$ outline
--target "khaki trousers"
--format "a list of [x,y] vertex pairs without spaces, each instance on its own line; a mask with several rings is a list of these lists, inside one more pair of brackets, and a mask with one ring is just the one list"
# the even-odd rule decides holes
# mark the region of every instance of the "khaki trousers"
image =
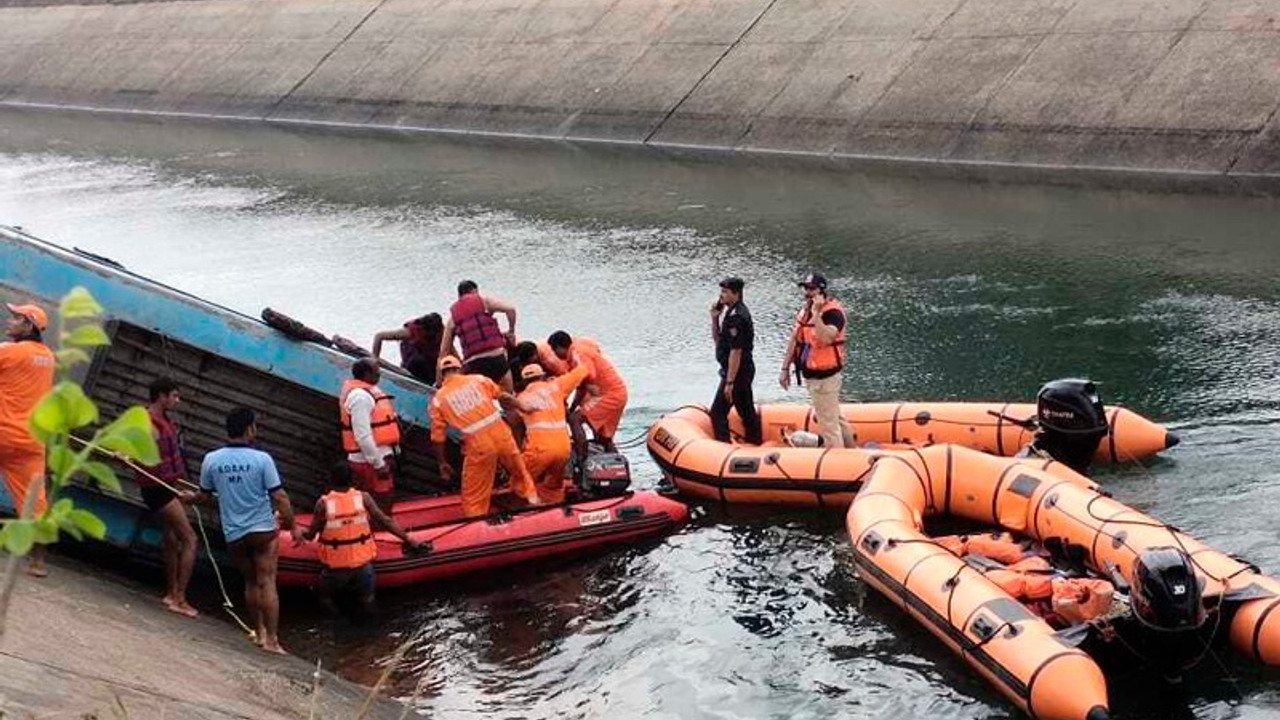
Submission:
[[841,375],[838,373],[830,377],[818,379],[805,378],[804,382],[808,390],[818,427],[818,432],[823,439],[823,446],[827,448],[835,448],[854,447],[856,440],[852,431],[840,414],[840,403]]

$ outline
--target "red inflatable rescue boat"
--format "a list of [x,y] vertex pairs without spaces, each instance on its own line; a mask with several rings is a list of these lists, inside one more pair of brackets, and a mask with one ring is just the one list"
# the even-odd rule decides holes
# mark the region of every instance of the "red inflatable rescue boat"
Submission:
[[[398,538],[384,531],[374,532],[379,551],[375,563],[378,588],[400,587],[544,559],[582,555],[604,548],[631,544],[671,533],[687,520],[688,510],[683,504],[651,492],[634,492],[618,496],[468,519],[462,516],[460,498],[455,495],[406,501],[394,504],[392,516],[414,539],[430,544],[427,552],[405,553]],[[282,587],[313,586],[318,582],[321,566],[315,541],[295,547],[287,532],[281,534],[278,585]],[[309,527],[311,515],[300,515],[297,521]]]

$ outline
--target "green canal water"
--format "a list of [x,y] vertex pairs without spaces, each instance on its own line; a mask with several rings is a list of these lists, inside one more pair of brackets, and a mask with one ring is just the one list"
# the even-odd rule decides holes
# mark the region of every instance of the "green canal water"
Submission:
[[[1280,436],[1280,252],[1275,239],[1280,207],[1275,200],[1001,185],[588,149],[333,135],[188,124],[8,113],[0,115],[0,222],[115,258],[136,271],[253,315],[267,305],[362,342],[416,314],[443,310],[462,277],[519,306],[522,333],[543,336],[554,328],[597,337],[625,374],[632,398],[620,437],[634,437],[669,408],[710,399],[716,375],[705,315],[720,276],[741,274],[757,325],[758,399],[801,400],[773,383],[804,272],[822,270],[851,312],[851,362],[843,388],[848,399],[1027,400],[1049,378],[1086,375],[1100,382],[1104,399],[1168,422],[1184,443],[1149,465],[1096,472],[1116,497],[1280,574]],[[877,718],[999,718],[1019,715],[940,644],[855,578],[839,514],[712,508],[671,539],[612,555],[386,595],[381,628],[371,631],[327,624],[305,596],[285,599],[286,642],[297,653],[369,682],[403,639],[418,636],[393,687],[432,717]],[[1256,718],[1280,716],[1280,676],[1225,655],[1209,659],[1185,685],[1181,706],[1137,667],[1110,680],[1116,718]],[[639,485],[655,485],[658,471],[641,449],[631,456]]]

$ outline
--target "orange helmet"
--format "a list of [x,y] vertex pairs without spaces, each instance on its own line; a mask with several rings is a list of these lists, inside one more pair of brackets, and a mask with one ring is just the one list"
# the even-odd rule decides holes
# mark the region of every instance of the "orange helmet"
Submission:
[[452,355],[446,355],[438,360],[438,371],[442,372],[449,369],[458,370],[462,369],[462,363],[458,358]]
[[545,372],[539,364],[535,363],[530,363],[525,365],[521,372],[521,376],[523,380],[529,380],[545,376]]

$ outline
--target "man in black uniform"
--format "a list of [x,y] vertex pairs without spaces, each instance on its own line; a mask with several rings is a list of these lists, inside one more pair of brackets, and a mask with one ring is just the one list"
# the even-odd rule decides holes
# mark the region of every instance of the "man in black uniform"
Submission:
[[710,412],[714,433],[717,440],[727,443],[730,439],[728,415],[731,406],[735,408],[743,422],[746,442],[757,445],[762,444],[762,431],[759,417],[754,404],[752,387],[755,371],[752,355],[754,336],[754,326],[749,310],[742,301],[744,282],[741,278],[731,277],[721,280],[719,300],[711,307],[712,336],[715,343],[717,360],[720,366],[720,381]]

